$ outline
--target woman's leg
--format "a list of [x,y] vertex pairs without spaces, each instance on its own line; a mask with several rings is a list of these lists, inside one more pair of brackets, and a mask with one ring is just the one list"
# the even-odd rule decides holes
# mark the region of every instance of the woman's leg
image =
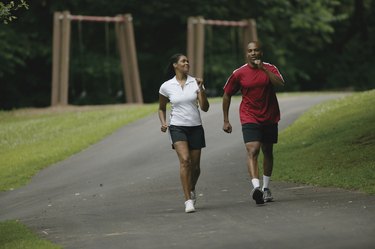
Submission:
[[194,190],[201,172],[200,168],[201,150],[202,149],[199,149],[195,150],[190,150],[191,166],[191,191],[195,191]]
[[184,194],[185,200],[187,200],[191,199],[190,193],[191,187],[191,159],[190,155],[187,141],[179,141],[175,143],[174,142],[174,147],[177,153],[179,159],[180,165],[180,177],[183,190]]

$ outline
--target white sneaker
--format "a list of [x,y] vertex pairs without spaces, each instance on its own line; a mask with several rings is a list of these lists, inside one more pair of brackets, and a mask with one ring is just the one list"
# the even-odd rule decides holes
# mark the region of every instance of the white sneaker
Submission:
[[196,197],[196,191],[195,190],[190,192],[191,196],[191,199],[193,200],[194,206],[196,203],[196,199],[197,195]]
[[185,201],[185,211],[186,213],[190,213],[195,212],[195,209],[193,200],[189,199],[190,200]]

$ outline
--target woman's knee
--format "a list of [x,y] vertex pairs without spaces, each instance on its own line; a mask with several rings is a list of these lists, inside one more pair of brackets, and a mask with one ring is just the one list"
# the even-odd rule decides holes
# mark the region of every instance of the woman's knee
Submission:
[[180,166],[183,168],[191,168],[191,159],[188,157],[183,157],[185,158],[180,158]]

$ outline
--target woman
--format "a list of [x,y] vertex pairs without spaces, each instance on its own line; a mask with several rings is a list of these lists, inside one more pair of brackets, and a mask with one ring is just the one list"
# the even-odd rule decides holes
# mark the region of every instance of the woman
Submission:
[[196,199],[195,188],[197,182],[200,174],[200,167],[201,149],[205,147],[205,137],[199,110],[198,104],[202,111],[207,112],[209,108],[209,103],[205,91],[202,79],[194,78],[188,74],[189,68],[189,62],[186,56],[182,54],[176,54],[171,57],[167,70],[168,80],[161,85],[159,92],[159,108],[158,113],[161,124],[161,131],[166,132],[168,128],[166,117],[166,106],[169,101],[171,103],[171,107],[169,125],[169,132],[172,144],[172,148],[176,151],[180,164],[180,177],[185,199],[185,213],[195,212],[194,204]]

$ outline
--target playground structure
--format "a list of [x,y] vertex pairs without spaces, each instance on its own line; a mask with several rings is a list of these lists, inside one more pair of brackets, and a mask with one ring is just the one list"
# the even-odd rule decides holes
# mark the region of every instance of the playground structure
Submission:
[[[51,106],[64,105],[68,105],[69,83],[70,38],[71,36],[71,22],[75,21],[115,23],[115,30],[120,57],[126,103],[143,103],[143,99],[139,74],[133,27],[132,18],[131,14],[118,15],[114,17],[84,16],[80,15],[71,15],[69,11],[54,12],[53,39],[52,78],[51,97]],[[200,16],[197,17],[189,17],[187,25],[187,53],[190,63],[190,73],[195,76],[203,78],[204,73],[205,39],[205,25],[229,27],[238,27],[241,32],[240,38],[245,58],[246,56],[246,48],[249,41],[253,40],[257,40],[257,33],[255,20],[251,19],[236,21],[214,20],[207,20]]]
[[238,27],[242,28],[242,44],[244,53],[244,57],[246,57],[246,49],[249,41],[258,39],[255,20],[251,19],[239,21],[212,20],[207,20],[200,16],[198,17],[189,17],[187,27],[187,55],[189,59],[190,63],[190,73],[195,76],[203,78],[204,68],[204,58],[205,36],[205,25],[224,26],[234,27]]
[[68,105],[69,73],[70,47],[71,25],[71,21],[105,22],[114,22],[118,46],[121,62],[121,66],[123,75],[126,103],[143,103],[143,99],[139,74],[134,34],[132,19],[131,14],[118,15],[114,17],[82,16],[78,15],[70,15],[69,11],[62,12],[54,12],[53,39],[52,77],[51,98],[51,106],[64,105]]

